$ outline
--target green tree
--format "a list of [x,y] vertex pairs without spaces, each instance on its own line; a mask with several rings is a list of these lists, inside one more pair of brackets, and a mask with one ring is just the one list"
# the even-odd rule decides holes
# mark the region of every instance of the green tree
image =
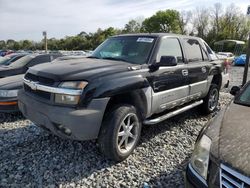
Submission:
[[122,33],[121,32],[121,30],[116,29],[112,27],[110,27],[108,28],[104,30],[103,30],[99,28],[97,31],[98,32],[92,33],[87,36],[86,37],[89,43],[89,49],[94,49],[105,40],[109,37],[115,35]]
[[14,43],[15,45],[15,40],[11,39],[8,39],[6,42],[6,48],[9,49],[13,49]]
[[159,11],[155,14],[152,16],[144,20],[142,26],[142,30],[146,32],[152,33],[153,32],[167,32],[167,33],[171,32],[176,33],[180,33],[180,29],[179,25],[180,15],[178,11],[174,10],[167,10],[163,11]]
[[1,40],[0,43],[0,49],[6,49],[6,42],[3,40]]
[[202,38],[205,39],[209,31],[210,27],[209,22],[210,24],[210,12],[208,8],[199,8],[201,7],[197,8],[193,11],[193,27],[194,33],[197,33],[197,36]]
[[32,45],[32,41],[28,40],[24,40],[23,42],[22,40],[22,49],[27,50],[28,50],[32,49],[33,43]]
[[126,24],[125,25],[125,26],[122,32],[125,33],[139,33],[141,30],[142,24],[137,21],[133,19],[131,20]]
[[180,14],[179,18],[179,22],[180,32],[182,34],[188,34],[188,29],[187,27],[191,20],[192,14],[192,12],[190,11],[182,11]]
[[13,50],[20,50],[21,48],[21,47],[20,43],[15,41],[13,46]]

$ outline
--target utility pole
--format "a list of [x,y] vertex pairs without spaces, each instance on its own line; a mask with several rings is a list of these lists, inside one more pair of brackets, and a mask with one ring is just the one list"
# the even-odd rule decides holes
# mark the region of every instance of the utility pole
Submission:
[[47,45],[47,32],[45,31],[43,31],[44,41],[45,48],[45,52],[46,54],[48,50]]
[[250,51],[250,32],[248,38],[248,43],[246,55],[246,59],[244,71],[243,78],[242,87],[247,81],[247,80],[249,65]]
[[[249,31],[248,39],[248,43],[246,55],[246,59],[244,71],[243,77],[242,86],[246,83],[247,79],[249,66],[250,50],[250,33]],[[247,15],[250,16],[250,4],[247,9]]]

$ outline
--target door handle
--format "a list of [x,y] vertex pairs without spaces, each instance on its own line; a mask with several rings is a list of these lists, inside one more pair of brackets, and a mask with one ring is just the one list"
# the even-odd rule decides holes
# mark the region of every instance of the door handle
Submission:
[[182,75],[184,76],[188,76],[188,71],[189,70],[185,69],[183,70],[182,71]]
[[207,72],[206,67],[202,67],[202,69],[201,67],[202,73],[206,73]]

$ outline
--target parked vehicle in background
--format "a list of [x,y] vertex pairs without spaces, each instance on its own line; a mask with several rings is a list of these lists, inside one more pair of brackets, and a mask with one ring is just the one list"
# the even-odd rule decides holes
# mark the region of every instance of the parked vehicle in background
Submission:
[[53,62],[60,61],[62,61],[74,59],[79,59],[86,58],[86,56],[63,56],[59,57],[53,60]]
[[4,112],[5,113],[11,112],[15,112],[19,111],[18,106],[17,100],[17,96],[18,90],[20,90],[22,88],[23,84],[23,80],[22,80],[24,75],[23,74],[21,75],[17,75],[4,78],[1,78],[0,81],[0,113]]
[[208,51],[209,47],[201,38],[171,34],[134,34],[132,35],[121,35],[109,38],[96,49],[90,57],[81,59],[64,61],[63,66],[59,63],[54,63],[35,66],[29,69],[24,78],[24,88],[18,94],[19,107],[23,114],[37,125],[59,136],[70,139],[79,140],[97,139],[101,151],[109,158],[116,161],[121,161],[128,157],[136,146],[140,138],[142,124],[156,124],[178,114],[200,105],[205,113],[210,113],[217,109],[219,90],[223,84],[225,66],[221,60],[211,58],[212,51]]
[[58,54],[34,54],[30,55],[27,55],[19,59],[7,66],[0,66],[0,78],[16,75],[20,74],[24,74],[28,69],[30,67],[40,64],[48,62],[49,62],[62,55]]
[[0,56],[3,57],[4,57],[7,51],[8,50],[0,50]]
[[239,56],[234,58],[233,65],[237,65],[235,66],[240,65],[245,65],[246,61],[246,54],[242,54]]
[[[24,74],[20,74],[20,75],[11,76],[3,78],[0,79],[0,113],[6,113],[15,112],[19,111],[17,101],[17,93],[23,86],[23,80]],[[71,57],[65,56],[61,56],[63,57],[59,57],[53,60],[51,63],[60,62],[64,62],[64,60],[75,59],[81,59],[80,56],[69,56]]]
[[59,53],[63,54],[65,56],[86,56],[87,55],[85,51],[80,50],[70,51],[60,50]]
[[[234,40],[226,39],[228,40],[223,40],[215,42],[214,44],[214,48],[216,52],[226,53],[231,53],[237,56],[240,56],[238,55],[242,54],[244,47],[245,43],[244,41]],[[227,55],[229,54],[225,54]]]
[[13,62],[25,56],[26,55],[28,54],[23,54],[13,53],[9,55],[7,55],[5,56],[0,59],[0,66],[5,66],[9,65]]
[[186,187],[204,188],[208,187],[215,188],[228,188],[242,187],[246,188],[250,187],[250,165],[249,161],[250,157],[250,150],[249,146],[250,140],[250,98],[250,80],[240,91],[240,87],[234,86],[231,91],[231,94],[235,95],[234,101],[225,109],[220,112],[201,132],[198,137],[194,151],[190,162],[187,167],[186,176]]
[[14,53],[14,51],[10,50],[1,50],[0,52],[0,56],[4,57],[4,56]]
[[93,50],[85,50],[86,54],[86,56],[91,56],[93,52]]
[[233,53],[229,52],[218,52],[217,55],[221,58],[225,57],[226,58],[228,59],[230,63],[232,63],[235,57]]

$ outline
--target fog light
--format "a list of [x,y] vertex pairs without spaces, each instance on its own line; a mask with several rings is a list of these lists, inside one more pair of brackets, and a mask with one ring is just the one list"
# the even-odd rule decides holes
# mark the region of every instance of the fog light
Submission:
[[80,96],[68,95],[60,94],[56,94],[55,97],[55,101],[56,103],[65,104],[69,104],[74,105],[78,103],[80,98]]

